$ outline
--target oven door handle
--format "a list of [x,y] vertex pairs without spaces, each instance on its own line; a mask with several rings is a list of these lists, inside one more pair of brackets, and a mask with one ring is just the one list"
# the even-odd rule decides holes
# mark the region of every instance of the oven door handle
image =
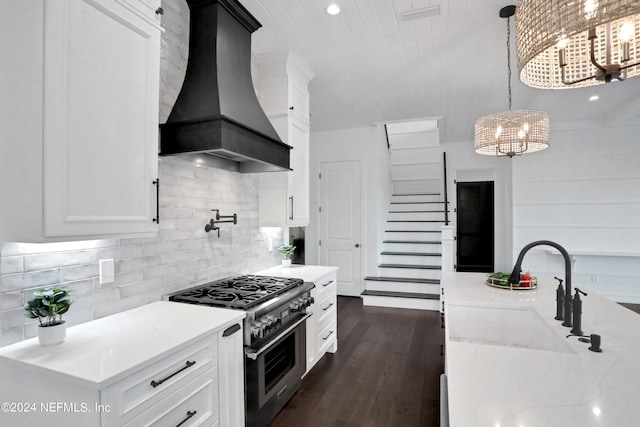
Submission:
[[303,317],[291,325],[266,345],[257,350],[251,350],[249,349],[245,350],[246,357],[252,360],[257,360],[258,356],[267,350],[287,334],[296,328],[310,317],[311,317],[312,313],[306,313]]

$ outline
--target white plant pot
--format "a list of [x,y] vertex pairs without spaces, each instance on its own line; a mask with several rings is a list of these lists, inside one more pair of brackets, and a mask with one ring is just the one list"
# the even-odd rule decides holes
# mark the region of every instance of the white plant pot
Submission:
[[66,337],[66,324],[63,320],[63,322],[57,325],[51,326],[38,326],[38,336],[39,342],[41,346],[50,346],[62,343]]
[[283,259],[282,261],[282,265],[283,267],[287,267],[291,266],[291,259]]

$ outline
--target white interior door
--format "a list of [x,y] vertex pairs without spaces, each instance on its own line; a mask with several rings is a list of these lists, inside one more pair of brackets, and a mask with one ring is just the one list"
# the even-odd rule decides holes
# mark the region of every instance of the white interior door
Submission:
[[322,162],[320,166],[320,210],[319,214],[320,258],[320,265],[339,266],[337,281],[337,291],[338,295],[360,296],[361,290],[361,250],[360,246],[361,236],[361,196],[360,161],[340,161],[338,162]]

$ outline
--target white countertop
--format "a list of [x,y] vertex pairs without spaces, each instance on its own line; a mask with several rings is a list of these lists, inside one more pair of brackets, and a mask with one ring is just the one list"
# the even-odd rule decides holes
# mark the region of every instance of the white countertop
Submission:
[[293,264],[290,266],[278,266],[254,273],[254,274],[259,275],[293,278],[298,278],[302,279],[306,282],[314,282],[323,276],[338,270],[338,267],[329,266],[301,265]]
[[96,389],[107,386],[123,378],[144,364],[148,364],[160,359],[177,346],[194,341],[208,333],[225,328],[242,320],[246,316],[243,311],[223,309],[164,301],[160,301],[103,318],[68,328],[65,343],[48,347],[41,347],[35,338],[0,348],[0,363],[18,364],[31,369],[45,369],[53,375]]
[[[571,328],[562,326],[560,321],[554,320],[556,307],[555,292],[558,282],[551,276],[538,277],[539,285],[536,290],[513,291],[485,286],[485,273],[443,273],[446,332],[446,372],[448,380],[449,418],[451,427],[573,427],[622,427],[638,425],[637,395],[640,382],[640,315],[590,292],[587,287],[577,286],[590,294],[583,299],[582,329],[585,335],[593,333],[601,335],[603,352],[597,353],[588,350],[589,344],[579,342],[576,337],[566,338]],[[499,307],[531,308],[542,317],[543,321],[563,341],[564,351],[543,350],[452,340],[451,331],[455,324],[470,320],[480,323],[482,319],[467,317],[483,311],[468,306],[482,307],[494,310]],[[483,332],[490,336],[500,335],[504,326]],[[527,334],[527,324],[522,324],[522,334]]]

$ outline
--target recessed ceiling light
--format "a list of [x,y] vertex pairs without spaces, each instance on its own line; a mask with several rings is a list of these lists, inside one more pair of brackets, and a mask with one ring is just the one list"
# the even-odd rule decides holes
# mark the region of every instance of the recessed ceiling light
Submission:
[[330,4],[327,9],[327,13],[331,14],[332,15],[337,15],[340,11],[340,9],[338,5],[336,4]]
[[589,97],[589,101],[595,101],[599,99],[599,96],[597,95],[591,95],[593,96]]

